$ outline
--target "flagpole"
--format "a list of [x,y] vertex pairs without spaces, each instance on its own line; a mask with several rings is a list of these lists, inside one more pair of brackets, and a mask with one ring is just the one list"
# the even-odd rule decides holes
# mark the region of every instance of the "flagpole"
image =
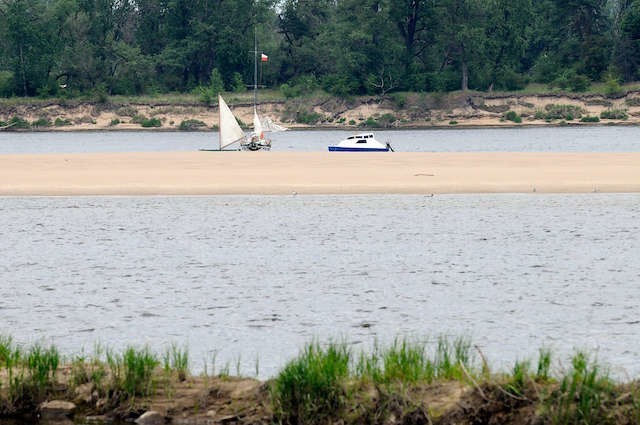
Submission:
[[257,111],[257,66],[258,68],[257,61],[257,57],[258,53],[257,48],[257,32],[255,24],[254,27],[254,111]]

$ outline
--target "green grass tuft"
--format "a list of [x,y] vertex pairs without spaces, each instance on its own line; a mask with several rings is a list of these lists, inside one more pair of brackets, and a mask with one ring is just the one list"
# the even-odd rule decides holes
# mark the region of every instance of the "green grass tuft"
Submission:
[[559,388],[553,393],[548,401],[551,424],[602,424],[609,423],[611,418],[608,417],[608,403],[612,400],[614,385],[609,377],[596,362],[592,362],[584,352],[579,352],[572,358],[572,366],[568,373],[562,378]]
[[344,408],[347,395],[344,386],[344,381],[348,378],[351,353],[344,344],[331,343],[324,347],[315,342],[308,345],[300,356],[287,364],[274,381],[271,390],[274,411],[277,421],[282,424],[303,424],[324,423],[329,415]]
[[176,371],[178,375],[178,379],[181,381],[185,380],[188,374],[189,368],[189,356],[187,347],[180,348],[174,342],[165,352],[163,356],[163,367],[166,372]]

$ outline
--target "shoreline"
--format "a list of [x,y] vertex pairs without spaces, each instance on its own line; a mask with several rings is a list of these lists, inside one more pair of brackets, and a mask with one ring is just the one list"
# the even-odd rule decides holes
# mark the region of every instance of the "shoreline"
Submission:
[[[640,125],[640,91],[633,90],[614,96],[591,93],[500,93],[454,92],[443,95],[431,93],[397,93],[387,96],[365,96],[343,99],[320,93],[307,97],[284,99],[278,92],[270,92],[271,99],[260,102],[260,114],[270,117],[277,123],[293,129],[337,129],[349,131],[396,129],[490,128],[513,127],[618,125],[631,126]],[[112,98],[105,102],[86,100],[53,99],[44,101],[34,99],[0,100],[0,132],[43,131],[212,131],[218,124],[218,106],[202,104],[194,98],[189,102],[169,98]],[[253,121],[253,105],[247,95],[228,93],[227,103],[241,123],[246,126]]]
[[231,373],[228,364],[215,373],[215,358],[211,374],[191,375],[188,348],[174,345],[161,355],[146,347],[140,349],[130,346],[122,353],[110,352],[78,357],[67,363],[55,347],[19,347],[8,337],[0,337],[0,348],[13,354],[0,366],[0,382],[10,382],[0,388],[0,422],[12,424],[36,423],[67,424],[78,423],[115,424],[136,423],[142,425],[170,424],[174,425],[340,423],[347,425],[367,423],[395,425],[412,424],[438,424],[507,423],[515,425],[538,423],[613,423],[623,425],[636,423],[640,402],[638,381],[619,382],[612,379],[591,353],[576,351],[570,360],[571,368],[559,373],[552,369],[553,352],[540,348],[537,360],[518,360],[511,371],[493,370],[478,347],[465,338],[448,339],[440,336],[434,348],[423,342],[399,339],[392,344],[357,353],[344,343],[308,343],[297,357],[287,362],[274,377],[264,381]]
[[[394,127],[382,127],[378,128],[362,127],[350,127],[333,125],[311,126],[297,124],[288,128],[289,131],[311,132],[318,131],[345,131],[354,133],[367,132],[379,132],[413,130],[419,131],[440,130],[472,130],[495,129],[520,129],[543,128],[587,127],[640,127],[640,122],[619,121],[617,122],[585,123],[576,122],[554,123],[523,123],[519,124],[511,123],[467,124],[461,123],[454,125],[442,124],[416,125],[406,125]],[[9,130],[0,128],[0,135],[3,131],[9,134],[52,133],[71,133],[108,132],[175,133],[217,133],[217,128],[209,128],[184,130],[174,127],[168,128],[146,128],[137,126],[103,127],[94,127],[71,126],[67,127],[53,127]]]
[[413,194],[418,195],[445,194],[545,193],[640,193],[640,153],[467,153],[366,153],[292,152],[146,152],[141,153],[41,154],[20,154],[0,155],[0,196],[90,196],[113,195],[138,196],[165,195],[317,195]]

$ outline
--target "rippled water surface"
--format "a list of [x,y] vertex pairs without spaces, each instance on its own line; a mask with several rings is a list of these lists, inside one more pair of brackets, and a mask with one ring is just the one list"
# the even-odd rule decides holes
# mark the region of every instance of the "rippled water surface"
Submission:
[[[640,152],[640,130],[636,127],[582,126],[571,127],[506,128],[496,129],[460,129],[398,130],[376,131],[376,137],[382,142],[390,142],[397,151],[410,152],[499,151],[530,152]],[[83,152],[162,151],[194,151],[200,148],[216,148],[218,144],[218,132],[117,132],[61,132],[57,133],[45,132],[22,133],[0,132],[0,154],[14,153]],[[347,131],[290,131],[272,134],[273,151],[327,151],[327,146],[335,144],[352,133]]]
[[115,348],[147,344],[160,352],[172,342],[188,345],[195,370],[216,358],[219,365],[240,366],[242,373],[253,374],[258,361],[260,376],[271,376],[311,338],[344,338],[359,347],[400,336],[431,337],[443,334],[470,336],[495,365],[508,365],[517,358],[534,357],[539,347],[549,346],[564,359],[578,347],[596,351],[600,359],[612,364],[620,376],[640,374],[639,354],[640,319],[640,195],[589,195],[348,196],[72,197],[0,198],[0,334],[11,334],[18,342],[51,341],[67,354],[91,353],[96,342]]

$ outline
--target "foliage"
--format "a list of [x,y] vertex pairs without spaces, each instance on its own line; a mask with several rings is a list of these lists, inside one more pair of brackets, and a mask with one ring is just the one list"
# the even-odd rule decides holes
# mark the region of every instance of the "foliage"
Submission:
[[601,119],[620,120],[624,120],[628,119],[628,115],[626,111],[624,110],[613,109],[609,109],[601,112],[600,117]]
[[14,74],[9,71],[0,70],[0,97],[8,97],[12,92],[12,87],[14,84]]
[[600,118],[597,116],[585,116],[580,119],[580,122],[589,123],[596,123],[600,122]]
[[178,379],[181,381],[185,380],[189,370],[189,357],[187,348],[180,348],[174,342],[165,352],[163,358],[163,366],[166,372],[176,371],[178,375]]
[[607,403],[613,398],[613,384],[607,374],[603,372],[598,364],[589,360],[588,355],[583,352],[578,352],[572,359],[572,367],[561,380],[559,389],[554,392],[548,401],[549,414],[552,424],[566,424],[570,423],[593,424],[608,423]]
[[13,130],[22,129],[30,129],[31,125],[28,121],[21,117],[17,116],[14,116],[9,120],[7,125]]
[[45,127],[51,127],[52,125],[51,121],[47,118],[45,117],[41,117],[31,123],[31,126],[36,128]]
[[234,72],[233,77],[232,86],[232,90],[237,93],[241,93],[246,91],[247,87],[244,81],[243,80],[242,75],[238,72]]
[[107,354],[107,362],[109,369],[112,382],[111,383],[114,390],[121,391],[129,398],[139,395],[143,396],[151,393],[153,381],[153,371],[159,364],[158,358],[152,354],[148,348],[138,349],[129,347],[120,355],[109,352]]
[[73,124],[69,119],[63,119],[59,117],[58,116],[54,122],[54,126],[59,127],[65,126],[69,126]]
[[199,128],[206,127],[206,124],[200,120],[193,119],[189,119],[181,122],[179,126],[179,130],[184,131],[193,131]]
[[323,115],[315,111],[299,110],[296,114],[295,118],[296,122],[304,124],[308,124],[310,125],[315,124],[319,122],[324,118]]
[[280,86],[280,90],[285,97],[290,98],[298,97],[310,94],[317,90],[319,86],[316,78],[312,75],[303,75],[291,80],[289,84],[285,83]]
[[0,96],[82,97],[105,103],[117,95],[151,95],[170,92],[197,93],[203,103],[214,104],[217,94],[225,89],[241,92],[253,78],[254,29],[261,50],[269,53],[269,61],[260,65],[258,86],[280,87],[286,97],[303,96],[319,88],[343,97],[365,94],[385,95],[397,91],[521,90],[531,79],[564,90],[585,91],[593,81],[605,81],[611,94],[618,88],[607,76],[613,69],[620,83],[640,78],[640,4],[636,1],[485,0],[399,1],[320,0],[312,2],[293,0],[240,0],[158,1],[9,0],[0,3]]
[[217,103],[218,95],[222,93],[225,89],[223,80],[222,76],[217,68],[214,68],[211,73],[209,84],[208,86],[202,86],[198,88],[200,95],[200,101],[205,104],[210,105]]
[[346,396],[344,381],[349,375],[349,369],[350,353],[344,344],[331,343],[326,347],[322,347],[319,343],[315,342],[308,345],[298,358],[288,363],[273,382],[271,392],[276,417],[279,423],[288,424],[323,423],[326,416],[332,412],[340,411],[345,405]]
[[584,111],[581,107],[573,105],[557,104],[546,104],[544,110],[538,110],[535,115],[535,119],[541,119],[550,121],[555,120],[565,120],[569,121],[581,118]]
[[509,121],[511,121],[515,123],[520,123],[522,122],[522,118],[514,111],[509,111],[505,113],[504,118],[505,119]]
[[140,123],[143,128],[157,128],[162,126],[162,123],[160,119],[153,117],[155,118],[143,119]]

